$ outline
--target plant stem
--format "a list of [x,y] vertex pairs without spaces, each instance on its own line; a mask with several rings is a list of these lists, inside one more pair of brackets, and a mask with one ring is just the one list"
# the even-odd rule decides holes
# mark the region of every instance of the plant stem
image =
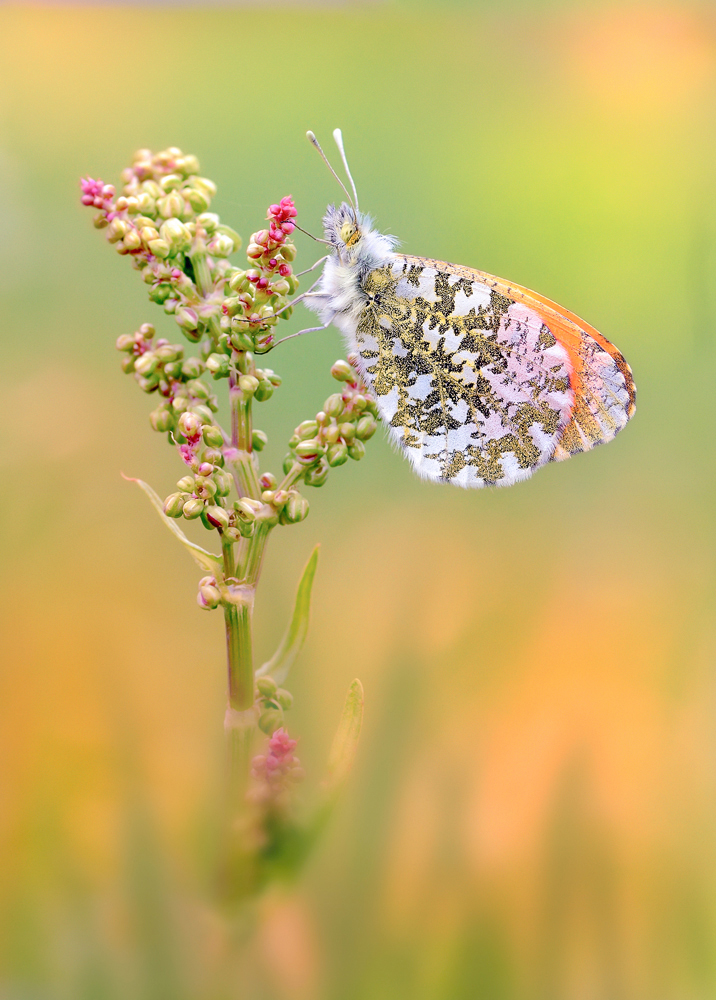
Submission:
[[226,604],[224,608],[227,648],[228,674],[228,701],[231,708],[237,711],[244,711],[253,707],[254,697],[254,677],[252,643],[252,616],[255,590],[253,586],[240,585],[232,588],[232,595],[237,603]]
[[235,380],[233,374],[230,379],[231,428],[232,446],[238,452],[237,456],[233,461],[237,474],[240,493],[256,499],[260,498],[261,490],[252,457],[253,445],[251,405],[251,399],[245,399]]

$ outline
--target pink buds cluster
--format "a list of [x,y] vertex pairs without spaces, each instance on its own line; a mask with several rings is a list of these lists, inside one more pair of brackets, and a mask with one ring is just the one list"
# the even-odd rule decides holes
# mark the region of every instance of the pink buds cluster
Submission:
[[228,280],[235,297],[224,302],[224,311],[238,348],[251,342],[254,350],[265,351],[273,345],[273,334],[265,330],[275,325],[279,316],[288,319],[292,308],[286,308],[287,296],[294,294],[300,284],[293,275],[290,263],[296,257],[296,246],[287,239],[296,226],[291,220],[298,215],[292,198],[286,195],[279,203],[270,206],[267,217],[270,221],[269,227],[252,234],[247,249],[249,268],[244,271],[234,271]]
[[81,201],[84,206],[99,208],[102,212],[110,212],[115,192],[114,186],[110,184],[105,184],[100,180],[95,180],[88,177],[81,179],[81,186],[82,194]]
[[293,753],[297,743],[296,739],[291,739],[284,728],[278,728],[268,740],[267,753],[253,757],[251,774],[255,784],[251,791],[251,797],[254,802],[277,808],[284,807],[290,803],[292,785],[301,780],[305,776],[299,760]]

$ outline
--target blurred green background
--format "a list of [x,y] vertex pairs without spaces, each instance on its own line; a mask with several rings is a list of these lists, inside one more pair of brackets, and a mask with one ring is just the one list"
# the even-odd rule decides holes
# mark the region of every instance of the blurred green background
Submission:
[[[716,326],[716,20],[712,4],[593,3],[490,3],[198,8],[3,7],[0,11],[0,250],[2,281],[2,670],[0,674],[0,995],[5,1000],[403,1000],[706,1000],[716,995],[716,712],[714,603],[714,330]],[[293,193],[302,225],[317,233],[323,208],[339,191],[303,136],[312,127],[328,148],[334,126],[342,127],[363,207],[410,252],[469,264],[537,289],[588,319],[625,352],[639,385],[639,414],[615,443],[557,466],[510,490],[471,492],[419,483],[383,439],[313,492],[309,520],[273,536],[256,610],[259,654],[269,655],[284,626],[298,574],[314,543],[322,543],[311,634],[291,684],[297,703],[289,719],[312,785],[319,781],[348,682],[360,675],[366,688],[366,726],[356,769],[334,824],[297,887],[267,895],[231,933],[213,911],[205,888],[208,850],[221,784],[224,657],[221,620],[195,609],[196,569],[120,471],[148,480],[164,496],[180,474],[176,457],[147,422],[151,402],[120,371],[114,340],[148,320],[174,339],[176,326],[147,300],[140,277],[107,245],[78,201],[81,173],[116,182],[135,148],[179,145],[220,185],[214,208],[245,237],[259,227],[269,203]],[[345,350],[334,330],[289,342],[270,358],[285,384],[259,414],[277,467],[294,424],[313,415],[333,388],[328,368]],[[299,263],[308,266],[320,253],[301,236]],[[299,306],[290,329],[312,324]]]

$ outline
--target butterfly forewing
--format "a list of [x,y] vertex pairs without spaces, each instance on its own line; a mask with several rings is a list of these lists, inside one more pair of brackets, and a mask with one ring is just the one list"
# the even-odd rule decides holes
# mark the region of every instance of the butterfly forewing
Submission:
[[633,385],[628,367],[616,348],[576,317],[529,291],[468,268],[421,258],[393,255],[390,262],[369,272],[361,284],[369,300],[359,319],[356,335],[361,367],[393,439],[404,449],[419,475],[464,486],[509,485],[526,478],[541,465],[611,439],[633,413]]

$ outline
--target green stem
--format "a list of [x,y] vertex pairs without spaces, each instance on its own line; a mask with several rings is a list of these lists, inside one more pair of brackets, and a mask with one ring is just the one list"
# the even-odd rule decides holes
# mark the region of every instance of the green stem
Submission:
[[253,708],[254,698],[254,677],[252,639],[252,618],[255,590],[254,586],[239,585],[231,588],[235,601],[224,606],[227,648],[228,680],[228,701],[231,708],[240,712]]
[[251,405],[251,399],[245,399],[231,375],[230,383],[231,429],[232,445],[237,454],[232,463],[236,471],[237,487],[241,495],[259,499],[261,494],[261,489],[252,458],[253,444]]
[[289,471],[278,485],[276,491],[289,489],[307,470],[307,467],[298,462],[294,462]]

